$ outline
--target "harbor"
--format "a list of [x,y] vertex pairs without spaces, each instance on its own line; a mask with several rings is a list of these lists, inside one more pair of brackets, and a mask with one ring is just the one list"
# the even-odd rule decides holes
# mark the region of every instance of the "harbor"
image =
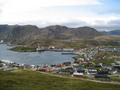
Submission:
[[[0,44],[0,48],[1,50],[0,55],[0,59],[3,60],[10,60],[17,63],[24,64],[33,65],[37,65],[48,64],[48,65],[61,63],[64,62],[73,61],[75,60],[71,57],[78,56],[76,55],[62,55],[63,52],[64,54],[64,51],[57,51],[56,49],[56,51],[52,49],[47,51],[37,52],[17,52],[9,50],[7,50],[11,48],[15,46],[8,46],[5,44]],[[65,52],[66,53],[66,50]]]

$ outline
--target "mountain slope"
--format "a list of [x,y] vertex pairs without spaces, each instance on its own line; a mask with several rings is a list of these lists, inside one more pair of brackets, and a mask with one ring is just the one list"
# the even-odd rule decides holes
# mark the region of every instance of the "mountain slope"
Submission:
[[107,35],[120,35],[120,30],[111,30],[113,31],[104,32],[106,31],[100,32]]
[[42,28],[42,32],[41,32],[43,37],[46,38],[50,38],[65,39],[79,38],[83,38],[94,37],[104,35],[100,33],[94,29],[89,27],[84,27],[74,28],[70,28],[63,26],[56,25],[54,26],[50,26],[43,29]]
[[11,28],[7,25],[0,25],[0,37],[1,39],[5,37],[5,33]]
[[65,26],[53,25],[55,26],[50,26],[43,28],[38,28],[37,26],[29,25],[20,26],[18,25],[8,26],[10,25],[5,26],[1,26],[0,24],[0,35],[1,35],[0,39],[4,39],[6,42],[10,42],[18,40],[27,41],[34,40],[49,39],[73,39],[78,38],[76,39],[83,38],[90,38],[103,35],[103,34],[100,33],[96,30],[92,28],[88,27],[71,28],[69,28]]

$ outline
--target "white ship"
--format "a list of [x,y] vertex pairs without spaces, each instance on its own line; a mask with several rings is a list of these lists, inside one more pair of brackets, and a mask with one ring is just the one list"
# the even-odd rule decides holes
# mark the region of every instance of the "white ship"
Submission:
[[38,42],[38,48],[35,50],[40,51],[44,51],[45,50],[43,46],[42,48]]
[[0,43],[3,43],[5,41],[1,40]]

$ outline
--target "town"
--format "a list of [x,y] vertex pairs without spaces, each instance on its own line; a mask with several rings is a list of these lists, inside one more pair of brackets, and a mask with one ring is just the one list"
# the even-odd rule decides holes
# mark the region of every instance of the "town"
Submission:
[[[0,70],[8,71],[12,71],[20,69],[29,70],[31,70],[43,72],[63,74],[67,74],[72,76],[75,77],[79,77],[96,78],[101,78],[110,79],[112,77],[120,77],[120,50],[115,48],[111,49],[107,47],[88,47],[90,48],[85,48],[77,50],[75,49],[70,49],[69,47],[69,51],[71,50],[72,54],[77,54],[79,56],[74,57],[73,56],[74,60],[73,62],[64,62],[60,64],[46,65],[48,64],[38,65],[37,66],[33,65],[20,64],[13,62],[12,62],[9,60],[0,60]],[[71,53],[67,53],[70,54],[71,54]],[[64,52],[63,54],[65,54]]]

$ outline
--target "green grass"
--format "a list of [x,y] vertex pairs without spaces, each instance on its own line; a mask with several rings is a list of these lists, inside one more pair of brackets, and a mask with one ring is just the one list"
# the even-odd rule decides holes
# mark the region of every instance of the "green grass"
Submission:
[[113,76],[115,77],[110,77],[110,80],[120,82],[120,76]]
[[35,51],[37,49],[33,47],[28,47],[18,46],[20,47],[15,47],[10,49],[10,50],[23,52],[31,51]]
[[75,56],[74,59],[76,59],[84,57],[83,55],[78,55],[80,56]]
[[[105,52],[101,52],[95,55],[94,57],[97,57],[99,59],[95,60],[91,60],[92,62],[97,63],[107,63],[108,64],[115,63],[115,59],[117,58],[109,58],[110,56],[115,55],[119,56],[119,52],[117,51],[112,51],[114,52],[110,51],[103,51]],[[105,58],[102,57],[106,56],[105,57]]]
[[107,84],[97,83],[93,82],[74,79],[66,78],[62,78],[50,76],[42,74],[38,73],[40,72],[30,71],[26,71],[12,72],[4,71],[0,71],[0,90],[97,90],[95,89],[100,90],[115,90],[120,88],[120,86],[118,85]]

